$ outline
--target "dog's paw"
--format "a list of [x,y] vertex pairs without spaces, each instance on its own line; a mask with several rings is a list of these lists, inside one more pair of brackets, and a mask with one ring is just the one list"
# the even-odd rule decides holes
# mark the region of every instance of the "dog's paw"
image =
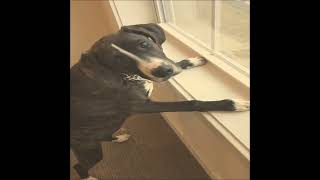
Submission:
[[114,140],[112,140],[112,142],[117,143],[121,143],[127,141],[130,137],[132,135],[126,134],[123,134],[115,136],[116,139]]
[[115,132],[115,135],[126,134],[130,133],[129,132],[127,128],[125,128],[121,127],[120,129]]
[[82,179],[80,180],[99,180],[97,178],[90,176],[88,178]]
[[234,111],[246,111],[250,110],[250,101],[240,100],[238,100],[232,99],[233,104],[234,108]]
[[193,64],[192,65],[192,67],[201,66],[207,63],[207,60],[205,58],[201,57],[192,57],[187,59],[189,63]]

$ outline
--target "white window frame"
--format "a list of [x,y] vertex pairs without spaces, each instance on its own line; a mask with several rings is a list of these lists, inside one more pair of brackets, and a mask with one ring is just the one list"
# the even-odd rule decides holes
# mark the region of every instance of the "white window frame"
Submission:
[[[152,100],[191,100],[195,99],[208,100],[217,100],[223,98],[241,99],[245,100],[249,98],[249,77],[240,72],[220,58],[215,55],[210,54],[207,49],[197,43],[191,38],[187,37],[166,23],[164,23],[164,14],[158,12],[162,2],[158,0],[153,0],[148,7],[144,5],[146,1],[132,1],[128,0],[128,4],[136,3],[133,6],[145,7],[144,11],[135,11],[129,14],[127,9],[121,11],[121,4],[119,5],[116,0],[109,1],[115,19],[119,28],[125,25],[140,23],[158,23],[166,32],[167,41],[162,46],[170,58],[178,60],[186,57],[187,54],[199,55],[204,57],[211,63],[205,66],[197,68],[183,73],[179,76],[173,77],[167,82],[161,86],[161,91],[160,96]],[[161,113],[164,118],[196,158],[209,175],[214,179],[248,179],[249,175],[250,159],[250,111],[238,113],[209,112],[189,113]],[[201,85],[199,82],[207,85],[200,93],[198,88],[192,88]],[[211,149],[215,153],[208,153],[207,149]],[[192,121],[184,121],[185,118],[192,119]],[[193,77],[196,77],[194,82],[190,83]],[[211,89],[213,92],[219,90],[211,95]],[[151,16],[157,16],[152,20]],[[197,139],[202,139],[200,143]],[[226,154],[227,158],[223,158]],[[229,164],[226,168],[225,164]],[[200,132],[195,134],[193,132]]]
[[[183,42],[189,42],[186,43],[189,47],[205,57],[211,62],[240,82],[244,85],[249,88],[250,86],[250,70],[234,60],[217,51],[213,50],[214,48],[214,43],[212,43],[212,49],[199,40],[195,37],[184,31],[180,28],[169,22],[171,18],[175,19],[174,13],[170,14],[173,8],[172,1],[154,0],[155,7],[157,15],[159,21],[161,26],[172,35],[179,39],[183,38]],[[215,8],[212,15],[214,18],[212,18],[214,22],[214,26],[217,27],[219,23],[219,18],[216,18],[220,13],[218,12],[219,8]],[[218,0],[211,0],[215,7],[219,7],[222,3]],[[216,33],[219,29],[212,29],[212,36],[215,38]],[[249,5],[251,4],[247,1],[244,2]],[[199,52],[199,49],[202,49],[200,53]],[[240,0],[234,0],[237,1],[242,1]]]

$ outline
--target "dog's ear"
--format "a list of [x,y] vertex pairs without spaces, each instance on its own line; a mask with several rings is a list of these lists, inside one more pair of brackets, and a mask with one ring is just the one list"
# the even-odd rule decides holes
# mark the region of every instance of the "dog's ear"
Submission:
[[138,34],[146,36],[146,37],[150,37],[153,41],[161,46],[166,39],[165,36],[165,34],[162,28],[158,25],[153,23],[148,23],[150,24],[140,24],[127,26],[123,26],[121,29],[121,31]]

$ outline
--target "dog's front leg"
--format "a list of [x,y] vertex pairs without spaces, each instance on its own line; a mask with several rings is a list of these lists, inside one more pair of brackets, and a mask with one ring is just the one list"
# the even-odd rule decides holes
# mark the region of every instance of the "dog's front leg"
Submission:
[[155,102],[151,101],[145,102],[129,102],[125,104],[122,105],[120,109],[132,113],[146,113],[169,112],[183,112],[198,111],[202,112],[207,111],[245,111],[249,110],[250,106],[250,105],[249,101],[240,101],[232,100],[224,99],[226,100],[214,101],[200,101],[194,100],[190,101],[168,102]]
[[182,69],[188,69],[192,68],[206,64],[207,60],[202,57],[190,57],[192,58],[188,58],[178,62],[175,64],[177,65]]

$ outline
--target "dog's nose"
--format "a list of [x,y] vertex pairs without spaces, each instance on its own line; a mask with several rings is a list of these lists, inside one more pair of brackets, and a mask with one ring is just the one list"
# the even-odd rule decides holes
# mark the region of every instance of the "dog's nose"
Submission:
[[166,77],[172,75],[174,71],[173,72],[173,67],[172,67],[169,65],[165,65],[161,66],[155,69],[152,74],[157,77]]

